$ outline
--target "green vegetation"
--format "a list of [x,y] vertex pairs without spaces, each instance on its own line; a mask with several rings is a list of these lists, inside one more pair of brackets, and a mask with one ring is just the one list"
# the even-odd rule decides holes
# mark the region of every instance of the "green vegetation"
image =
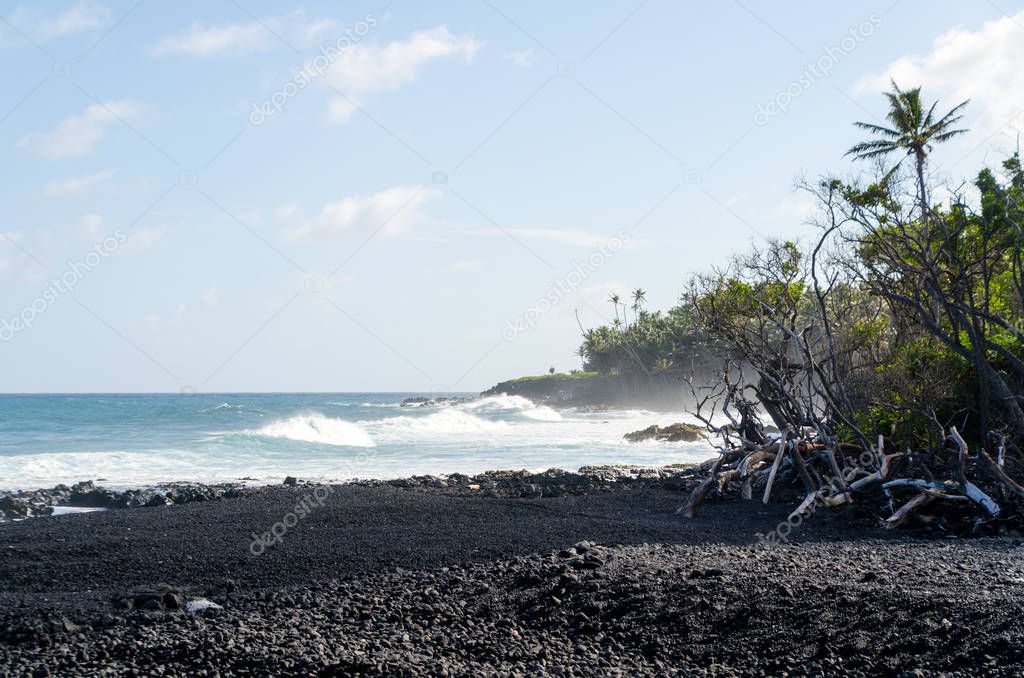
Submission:
[[510,383],[519,383],[553,380],[580,380],[599,376],[599,373],[594,371],[583,371],[575,370],[569,373],[550,373],[532,376],[525,376],[510,380]]
[[672,369],[692,369],[696,358],[704,359],[715,352],[715,345],[699,327],[691,308],[685,305],[676,306],[663,315],[660,311],[650,312],[645,307],[645,292],[639,288],[632,293],[632,303],[628,306],[614,293],[608,301],[614,306],[615,320],[611,325],[588,330],[584,334],[584,340],[577,352],[583,359],[584,368],[606,375],[646,375]]
[[[924,106],[920,88],[903,91],[894,84],[888,97],[890,128],[862,122],[855,125],[877,137],[854,146],[846,155],[874,161],[899,152],[913,159],[912,167],[878,165],[875,174],[852,180],[827,177],[801,186],[817,200],[819,235],[811,242],[771,241],[735,257],[724,266],[693,277],[685,287],[679,305],[664,313],[647,311],[641,289],[627,302],[613,294],[614,321],[610,325],[586,330],[579,351],[586,369],[606,374],[650,374],[662,369],[691,369],[696,358],[717,363],[721,386],[717,394],[730,400],[745,436],[759,436],[753,413],[766,411],[780,430],[814,429],[825,442],[853,442],[869,449],[880,432],[900,447],[940,444],[953,424],[976,442],[987,444],[993,437],[1019,443],[1024,435],[1024,194],[1024,170],[1018,153],[994,168],[983,168],[968,186],[928,185],[931,148],[966,131],[955,127],[966,102],[939,116],[936,105]],[[946,202],[934,204],[930,197],[942,194]]]

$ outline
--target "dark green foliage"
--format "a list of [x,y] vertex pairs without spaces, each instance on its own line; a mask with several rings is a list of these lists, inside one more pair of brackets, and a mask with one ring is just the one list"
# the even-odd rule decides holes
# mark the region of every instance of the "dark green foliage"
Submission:
[[[578,352],[583,359],[584,369],[606,374],[649,374],[670,369],[691,368],[695,359],[704,361],[719,348],[698,326],[691,308],[680,304],[665,313],[643,309],[643,290],[638,290],[633,294],[632,319],[627,319],[629,309],[622,308],[622,317],[611,325],[587,330]],[[619,300],[615,295],[616,315],[619,315]]]

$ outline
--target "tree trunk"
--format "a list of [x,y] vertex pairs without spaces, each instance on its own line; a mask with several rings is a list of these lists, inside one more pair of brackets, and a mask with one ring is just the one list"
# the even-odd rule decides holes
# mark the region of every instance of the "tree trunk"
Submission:
[[924,170],[926,159],[926,155],[924,149],[918,148],[915,153],[916,167],[918,183],[918,187],[922,221],[927,227],[928,213],[927,194],[924,175]]

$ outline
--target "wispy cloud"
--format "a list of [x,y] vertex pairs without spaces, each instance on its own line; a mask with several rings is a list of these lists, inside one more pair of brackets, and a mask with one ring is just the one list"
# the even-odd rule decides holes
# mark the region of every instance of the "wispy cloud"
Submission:
[[535,62],[535,55],[534,50],[529,48],[524,50],[511,52],[505,55],[505,59],[509,61],[514,65],[518,67],[525,68],[532,66]]
[[367,196],[350,196],[324,206],[317,217],[302,225],[286,231],[286,235],[295,238],[324,237],[347,232],[373,232],[378,230],[385,235],[393,235],[404,231],[414,224],[423,220],[422,209],[423,204],[438,195],[438,191],[417,186],[398,186],[382,190]]
[[143,323],[146,328],[153,332],[158,333],[168,332],[177,328],[185,314],[187,309],[185,304],[179,303],[172,312],[161,313],[152,313],[146,314],[143,318]]
[[216,26],[194,23],[181,33],[163,38],[149,51],[154,55],[180,54],[195,57],[245,54],[282,46],[277,36],[281,36],[285,41],[298,47],[307,47],[328,36],[341,31],[341,23],[335,19],[323,18],[308,18],[302,10],[286,15],[269,17],[249,22],[227,24]]
[[117,254],[123,256],[133,256],[151,249],[175,230],[170,226],[166,225],[154,226],[156,227],[138,228],[132,229],[128,234],[127,241],[118,248]]
[[585,247],[592,247],[607,240],[609,236],[577,229],[524,228],[507,228],[508,232],[520,238],[548,241],[566,245]]
[[[341,54],[327,71],[327,82],[351,100],[361,105],[367,95],[399,89],[402,85],[415,80],[424,66],[434,60],[447,57],[463,58],[467,63],[471,63],[482,44],[470,34],[455,37],[445,25],[433,29],[412,33],[406,41],[395,41],[384,45],[358,44]],[[354,109],[348,99],[338,97],[331,103],[328,114],[329,120],[339,123],[347,122]]]
[[459,273],[470,273],[483,271],[484,265],[484,261],[477,259],[471,259],[469,260],[461,260],[457,261],[452,264],[445,267],[442,270],[446,272]]
[[201,301],[204,306],[209,307],[215,306],[220,302],[220,297],[218,289],[216,285],[212,285],[203,291],[201,297]]
[[129,100],[122,100],[90,105],[80,114],[65,118],[52,132],[31,134],[22,138],[18,143],[19,147],[26,147],[45,157],[55,158],[79,156],[91,151],[102,137],[107,126],[121,119],[133,118],[142,110],[139,105]]
[[91,239],[97,238],[100,234],[100,228],[103,223],[103,218],[97,214],[86,214],[79,220],[82,227]]
[[99,172],[73,177],[67,180],[50,182],[43,189],[43,195],[50,197],[59,197],[84,194],[99,184],[113,177],[117,171],[113,169],[108,169]]
[[110,15],[109,8],[85,2],[79,2],[74,6],[58,15],[53,19],[44,21],[38,28],[37,33],[40,40],[47,41],[67,35],[78,33],[101,27],[109,21]]
[[[66,36],[95,29],[106,25],[110,19],[110,10],[105,6],[83,1],[53,15],[49,15],[34,8],[17,7],[7,18],[8,22],[36,42],[47,42]],[[0,46],[12,46],[29,44],[24,38],[7,25],[0,25]]]

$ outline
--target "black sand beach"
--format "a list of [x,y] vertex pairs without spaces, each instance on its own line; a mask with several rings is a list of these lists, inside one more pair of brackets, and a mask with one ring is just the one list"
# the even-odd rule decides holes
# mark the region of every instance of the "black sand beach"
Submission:
[[[438,490],[334,486],[300,518],[295,507],[315,490],[314,485],[271,489],[258,495],[178,506],[117,510],[0,524],[0,675],[931,675],[1019,675],[1024,668],[1024,554],[1014,539],[926,540],[817,515],[793,534],[789,544],[765,547],[756,540],[786,518],[786,506],[733,501],[710,503],[695,521],[674,514],[685,494],[651,486],[536,499],[458,496]],[[281,539],[254,556],[253,540],[292,513]],[[192,613],[183,608],[198,598],[223,606]]]

